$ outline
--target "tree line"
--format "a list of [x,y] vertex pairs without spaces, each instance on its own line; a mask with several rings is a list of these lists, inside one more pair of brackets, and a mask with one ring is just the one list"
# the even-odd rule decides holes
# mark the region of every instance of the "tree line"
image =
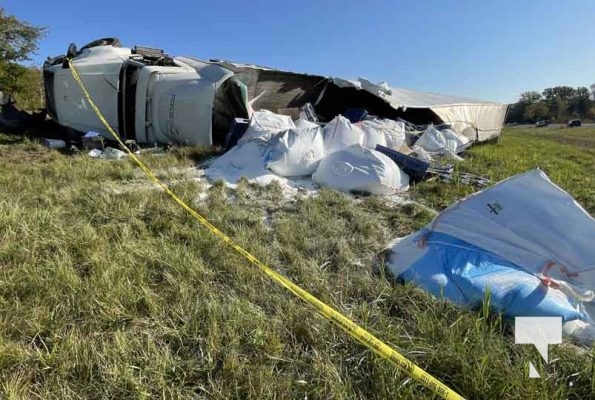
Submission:
[[595,85],[592,85],[590,90],[586,87],[579,87],[575,88],[567,86],[558,86],[551,88],[547,88],[540,93],[536,91],[528,91],[521,94],[519,101],[510,106],[507,118],[507,122],[525,123],[532,123],[542,120],[548,120],[552,122],[564,123],[571,119],[595,120]]
[[43,94],[42,73],[40,68],[24,66],[24,62],[30,61],[30,55],[38,49],[38,41],[45,35],[45,28],[34,26],[26,22],[18,20],[15,16],[6,14],[4,9],[0,7],[0,91],[12,95],[21,109],[35,109],[43,107],[44,99]]

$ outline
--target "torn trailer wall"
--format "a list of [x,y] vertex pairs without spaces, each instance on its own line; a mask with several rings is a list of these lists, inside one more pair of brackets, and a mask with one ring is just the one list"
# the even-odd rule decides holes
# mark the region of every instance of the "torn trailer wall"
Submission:
[[440,124],[444,122],[436,113],[427,108],[395,108],[384,99],[370,92],[337,85],[333,79],[321,76],[269,69],[268,68],[222,61],[213,61],[235,72],[236,78],[247,86],[250,99],[256,99],[252,106],[255,110],[264,109],[277,112],[281,109],[298,108],[307,103],[312,103],[317,115],[324,121],[329,121],[349,108],[361,108],[378,117],[393,119],[401,118],[415,124]]

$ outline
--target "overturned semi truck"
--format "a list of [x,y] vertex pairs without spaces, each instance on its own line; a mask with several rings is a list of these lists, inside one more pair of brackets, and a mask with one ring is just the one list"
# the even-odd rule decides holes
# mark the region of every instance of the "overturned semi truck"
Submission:
[[284,71],[253,65],[216,60],[206,61],[187,56],[172,57],[160,49],[137,46],[131,48],[121,47],[118,38],[107,38],[94,41],[78,49],[74,43],[69,46],[65,55],[47,58],[43,68],[47,112],[58,124],[82,133],[94,131],[110,137],[82,94],[71,73],[67,59],[71,60],[93,99],[107,120],[122,138],[135,140],[139,144],[223,145],[234,118],[248,118],[253,110],[265,109],[275,112],[284,109],[298,108],[310,102],[321,121],[328,121],[349,108],[362,108],[376,116],[394,119],[401,118],[416,124],[449,124],[456,130],[474,140],[483,141],[498,138],[506,115],[507,105],[388,87],[385,83],[377,85],[361,78],[355,81]]

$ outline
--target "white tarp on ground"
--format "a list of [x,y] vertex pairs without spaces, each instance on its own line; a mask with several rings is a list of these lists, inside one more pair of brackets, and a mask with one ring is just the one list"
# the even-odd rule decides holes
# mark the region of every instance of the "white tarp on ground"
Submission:
[[242,177],[251,182],[263,185],[267,185],[275,181],[281,181],[282,179],[272,172],[266,169],[266,159],[269,148],[267,142],[259,140],[252,140],[237,145],[214,161],[205,172],[206,177],[213,181],[221,180],[229,184],[236,184]]
[[239,144],[223,155],[214,160],[204,172],[205,177],[211,182],[222,181],[228,186],[234,188],[239,182],[243,178],[252,183],[263,186],[275,183],[280,187],[285,196],[293,198],[300,193],[308,195],[313,194],[316,189],[310,178],[285,178],[274,173],[266,168],[266,161],[268,150],[268,146],[266,142],[261,140],[253,140],[242,144]]
[[452,235],[511,261],[532,273],[539,273],[545,264],[550,261],[564,267],[571,273],[577,273],[579,277],[561,275],[559,269],[552,269],[551,274],[554,278],[566,280],[595,289],[595,220],[567,193],[551,182],[541,170],[536,169],[513,177],[498,184],[491,188],[468,197],[454,204],[438,216],[431,225],[432,230]]
[[454,130],[463,134],[472,140],[484,141],[499,137],[506,115],[508,105],[453,96],[416,91],[402,88],[391,88],[384,82],[376,85],[363,78],[356,81],[334,78],[332,82],[341,87],[352,87],[365,90],[382,98],[396,109],[419,108],[427,108],[431,110],[444,122],[452,125]]
[[[444,296],[457,303],[471,305],[481,301],[489,287],[492,295],[492,305],[509,316],[561,316],[566,323],[565,330],[585,340],[595,340],[593,292],[595,288],[595,221],[572,197],[550,181],[541,170],[533,170],[501,182],[494,186],[457,202],[440,214],[425,228],[403,239],[392,247],[387,264],[394,275],[416,283],[435,295]],[[554,285],[545,286],[551,279]]]

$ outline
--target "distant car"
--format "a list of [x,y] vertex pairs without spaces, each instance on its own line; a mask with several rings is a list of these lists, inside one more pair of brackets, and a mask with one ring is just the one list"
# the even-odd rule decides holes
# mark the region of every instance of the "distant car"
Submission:
[[581,127],[581,120],[578,119],[568,120],[567,126],[568,128],[575,127]]
[[535,123],[535,127],[544,127],[549,125],[549,121],[545,120],[540,120]]

